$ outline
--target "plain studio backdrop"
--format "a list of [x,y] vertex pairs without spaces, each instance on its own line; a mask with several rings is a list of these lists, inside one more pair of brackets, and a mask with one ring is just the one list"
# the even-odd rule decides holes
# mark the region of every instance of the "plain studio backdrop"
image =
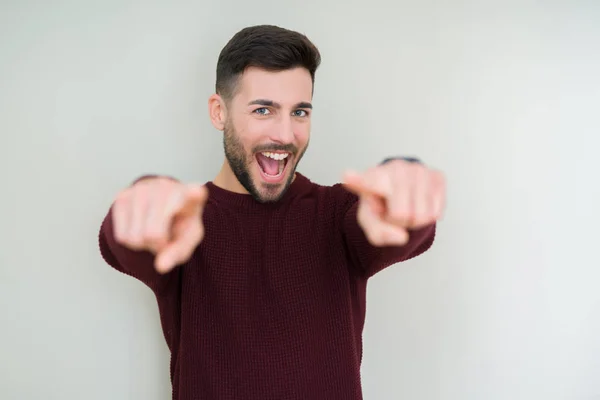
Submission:
[[169,398],[168,356],[153,295],[144,285],[111,269],[100,257],[97,242],[98,228],[116,193],[139,175],[150,172],[170,174],[187,181],[208,181],[218,172],[223,155],[221,134],[208,122],[207,97],[213,92],[217,55],[228,39],[244,26],[269,23],[305,32],[322,51],[323,63],[317,75],[312,142],[299,170],[321,184],[337,183],[346,168],[364,169],[391,155],[416,155],[448,175],[448,208],[433,249],[419,258],[388,269],[370,281],[362,374],[365,400],[600,400],[600,260],[598,253],[600,146],[600,3],[594,1],[504,2],[445,1],[294,2],[191,1],[2,1],[0,9],[0,234],[0,398],[4,400],[163,400]]

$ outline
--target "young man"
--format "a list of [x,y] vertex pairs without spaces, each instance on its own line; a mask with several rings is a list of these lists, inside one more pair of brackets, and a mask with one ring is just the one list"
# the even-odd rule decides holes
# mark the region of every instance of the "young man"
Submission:
[[444,180],[441,174],[413,160],[391,159],[361,174],[347,173],[343,184],[322,187],[295,171],[309,144],[314,78],[321,59],[317,48],[302,34],[273,26],[254,26],[238,32],[223,49],[217,63],[216,93],[209,100],[209,114],[213,125],[224,133],[225,160],[217,177],[203,185],[186,184],[170,177],[144,175],[118,195],[102,224],[99,236],[100,251],[108,265],[145,283],[156,294],[164,335],[171,353],[171,381],[175,400],[275,400],[361,400],[360,372],[367,280],[382,269],[425,252],[434,242],[435,226],[444,206]]

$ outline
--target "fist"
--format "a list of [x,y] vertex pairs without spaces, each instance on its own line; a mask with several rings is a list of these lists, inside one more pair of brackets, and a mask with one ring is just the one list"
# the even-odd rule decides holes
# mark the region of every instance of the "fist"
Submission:
[[198,185],[187,185],[168,178],[158,177],[142,179],[118,195],[112,207],[112,216],[115,238],[118,243],[132,250],[145,250],[155,254],[155,268],[162,273],[168,272],[177,265],[188,260],[204,236],[204,228],[202,222],[202,214],[208,195],[206,187]]
[[346,173],[344,183],[347,188],[359,196],[358,221],[370,242],[374,245],[381,246],[402,245],[407,243],[409,239],[409,230],[423,227],[436,222],[442,216],[445,205],[445,177],[438,171],[430,169],[423,165],[400,160],[394,160],[369,170],[362,174],[351,172]]

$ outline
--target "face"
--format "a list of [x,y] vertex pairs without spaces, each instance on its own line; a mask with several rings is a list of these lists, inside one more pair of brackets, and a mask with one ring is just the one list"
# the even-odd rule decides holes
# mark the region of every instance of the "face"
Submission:
[[276,72],[272,72],[250,67],[242,76],[238,84],[235,97],[228,103],[224,127],[224,146],[226,159],[234,175],[247,192],[260,202],[276,202],[285,192],[293,180],[296,168],[309,144],[312,91],[312,80],[308,70],[301,68]]

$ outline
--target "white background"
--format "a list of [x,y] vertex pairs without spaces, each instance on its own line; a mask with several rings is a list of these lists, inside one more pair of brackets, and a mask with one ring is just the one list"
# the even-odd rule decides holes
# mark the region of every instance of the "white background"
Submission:
[[500,2],[450,1],[287,2],[199,1],[1,1],[0,6],[0,396],[3,400],[56,399],[160,400],[169,398],[168,353],[160,328],[155,298],[144,285],[114,271],[101,260],[97,245],[98,227],[115,194],[139,175],[150,172],[171,174],[189,182],[213,179],[223,159],[221,134],[210,126],[206,100],[214,89],[214,73],[219,50],[236,31],[248,25],[271,23],[305,32],[322,51],[323,63],[317,75],[312,142],[299,170],[321,184],[337,183],[346,168],[366,169],[389,155],[416,155],[448,175],[448,210],[434,247],[419,259],[387,269],[370,282],[363,373],[365,400],[600,400],[600,259],[598,255],[600,186],[600,3],[594,1]]

